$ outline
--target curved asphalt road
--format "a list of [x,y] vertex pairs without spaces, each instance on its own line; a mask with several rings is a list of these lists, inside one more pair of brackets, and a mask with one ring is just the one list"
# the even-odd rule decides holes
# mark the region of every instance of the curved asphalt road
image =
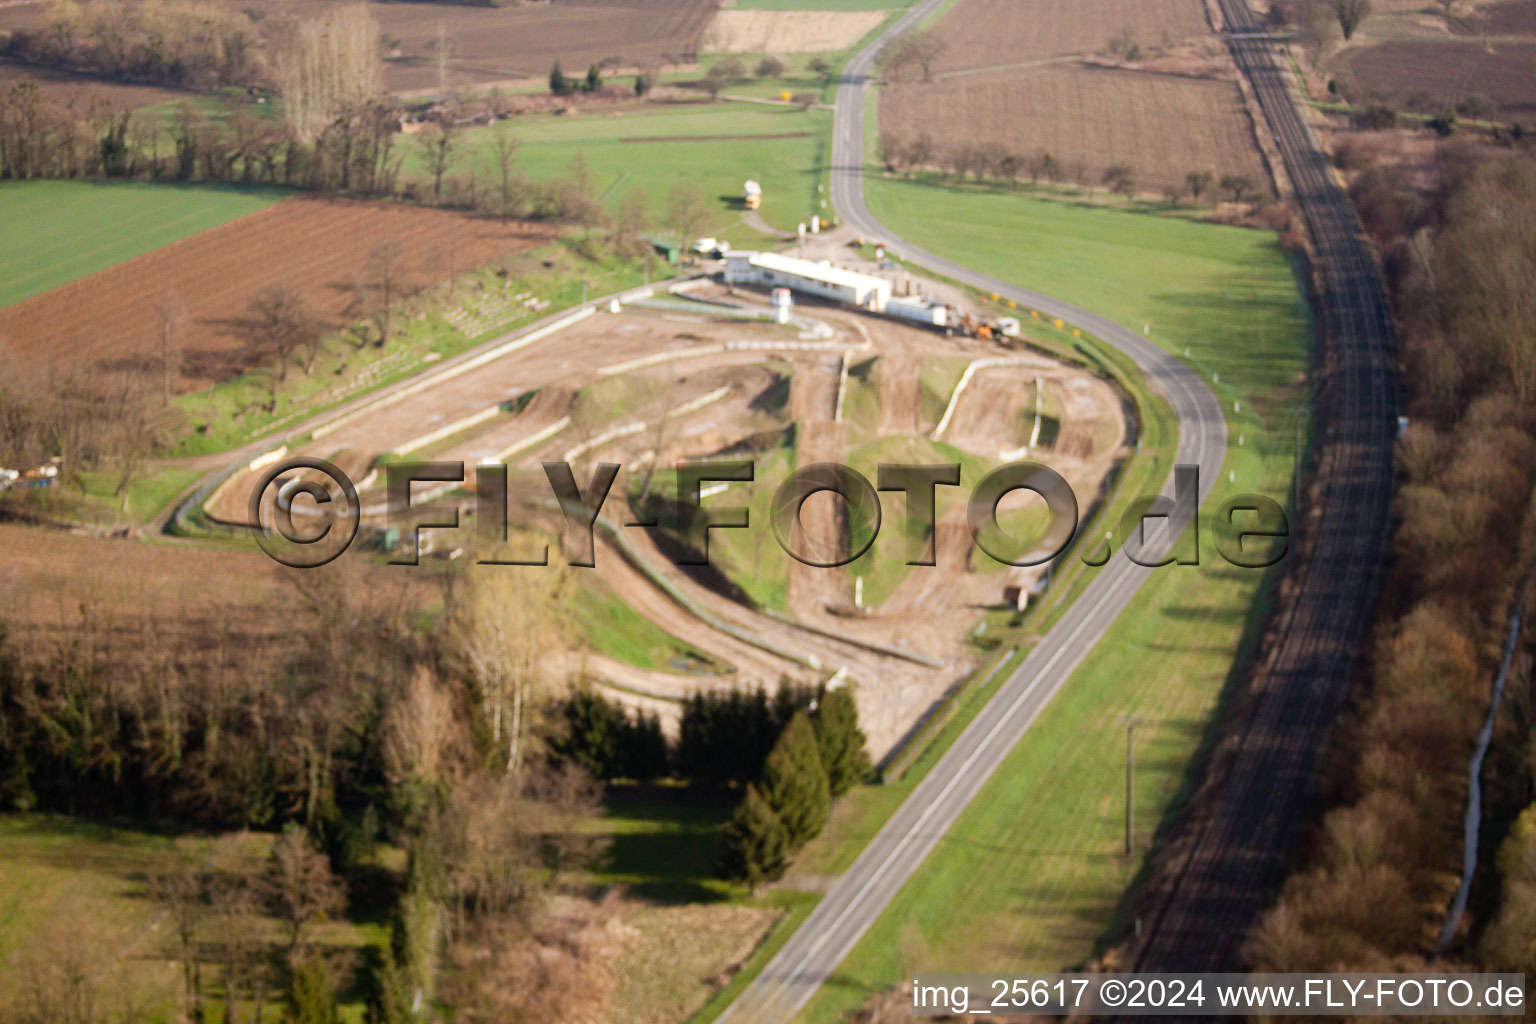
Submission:
[[[738,1023],[788,1021],[813,996],[935,846],[1153,571],[1116,554],[979,714],[758,977],[718,1019]],[[1216,397],[1194,372],[1141,335],[1096,314],[952,263],[903,241],[882,226],[869,211],[863,199],[863,96],[868,76],[883,48],[931,14],[944,0],[923,0],[852,60],[845,70],[836,99],[831,197],[842,218],[867,237],[881,239],[889,251],[936,273],[1000,295],[1083,328],[1131,357],[1150,386],[1167,396],[1180,424],[1176,463],[1199,465],[1201,501],[1205,500],[1221,469],[1227,440],[1225,417]]]

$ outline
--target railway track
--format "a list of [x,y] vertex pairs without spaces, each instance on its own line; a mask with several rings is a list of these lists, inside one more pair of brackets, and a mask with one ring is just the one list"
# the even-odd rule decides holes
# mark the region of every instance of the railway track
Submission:
[[1281,154],[1313,243],[1324,344],[1316,399],[1321,455],[1314,484],[1314,546],[1255,683],[1234,753],[1209,792],[1208,810],[1186,824],[1184,852],[1133,962],[1142,971],[1214,971],[1238,967],[1244,939],[1277,890],[1297,821],[1311,800],[1319,758],[1344,703],[1376,594],[1393,482],[1392,455],[1398,401],[1392,328],[1378,270],[1351,207],[1291,93],[1288,75],[1245,0],[1219,0],[1235,62],[1252,84]]

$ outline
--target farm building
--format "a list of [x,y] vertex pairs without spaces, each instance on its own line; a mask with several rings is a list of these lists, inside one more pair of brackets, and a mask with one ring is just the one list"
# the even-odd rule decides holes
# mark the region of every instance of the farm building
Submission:
[[892,292],[890,281],[834,267],[825,262],[815,262],[768,252],[728,252],[726,256],[725,280],[731,284],[748,284],[766,288],[787,287],[795,291],[850,304],[877,312],[883,312]]

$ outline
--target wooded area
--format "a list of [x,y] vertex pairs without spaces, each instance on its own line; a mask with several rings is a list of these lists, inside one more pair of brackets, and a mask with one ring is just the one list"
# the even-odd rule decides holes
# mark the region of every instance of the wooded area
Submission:
[[[1368,167],[1352,183],[1355,204],[1384,254],[1407,367],[1403,379],[1409,423],[1397,447],[1400,474],[1394,552],[1364,698],[1343,733],[1330,782],[1335,807],[1323,820],[1310,866],[1294,875],[1252,939],[1252,959],[1259,970],[1406,970],[1426,966],[1458,882],[1470,752],[1489,705],[1512,604],[1530,601],[1529,581],[1536,570],[1536,411],[1536,338],[1530,331],[1536,285],[1536,162],[1526,155],[1484,154],[1452,143],[1437,154],[1434,189],[1422,190],[1393,162]],[[1530,641],[1522,639],[1483,778],[1483,859],[1475,881],[1471,909],[1454,938],[1451,960],[1475,969],[1536,972],[1536,810],[1528,809],[1536,797],[1536,694],[1532,688]]]

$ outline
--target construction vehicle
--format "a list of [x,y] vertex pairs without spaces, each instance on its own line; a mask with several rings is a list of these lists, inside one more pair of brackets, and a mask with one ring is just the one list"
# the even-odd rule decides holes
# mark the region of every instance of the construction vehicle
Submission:
[[1004,316],[991,321],[981,320],[969,314],[962,314],[954,324],[953,332],[984,341],[996,341],[1006,346],[1019,337],[1021,332],[1021,324],[1017,318]]
[[959,317],[957,332],[963,335],[985,341],[991,341],[994,333],[991,325],[974,317],[970,314],[964,313]]
[[746,209],[754,211],[760,209],[762,201],[762,188],[756,180],[749,180],[744,183],[744,201]]

